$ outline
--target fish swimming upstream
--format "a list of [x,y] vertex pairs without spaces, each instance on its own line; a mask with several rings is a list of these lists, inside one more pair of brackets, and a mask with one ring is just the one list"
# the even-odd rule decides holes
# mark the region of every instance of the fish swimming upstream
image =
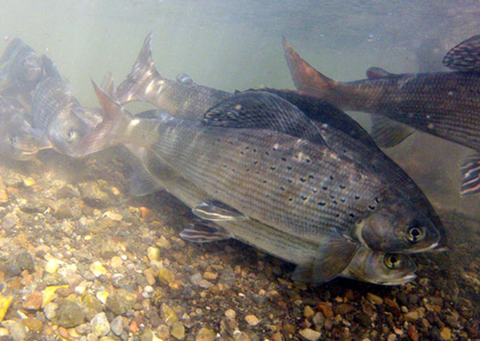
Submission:
[[[480,151],[480,49],[480,34],[462,42],[447,53],[443,60],[443,64],[456,72],[446,72],[407,74],[392,74],[378,68],[373,68],[367,71],[368,79],[349,82],[339,82],[326,77],[301,58],[284,38],[284,46],[285,54],[293,80],[298,90],[323,99],[344,110],[360,111],[381,115],[419,130],[457,143],[475,150]],[[461,189],[463,195],[480,193],[480,157],[476,156],[466,162],[462,167],[464,178]]]
[[[241,220],[254,219],[300,238],[308,238],[321,244],[320,254],[336,254],[336,259],[317,257],[325,262],[317,264],[324,267],[324,280],[330,279],[342,272],[350,262],[360,245],[383,252],[406,253],[421,252],[435,247],[439,240],[438,232],[429,219],[398,195],[397,191],[373,173],[349,159],[335,153],[322,143],[320,134],[304,139],[290,134],[300,130],[298,124],[292,132],[288,123],[293,117],[282,117],[283,112],[279,111],[277,117],[254,112],[250,117],[230,115],[223,117],[212,112],[208,120],[203,122],[182,120],[165,114],[155,119],[136,118],[111,101],[100,89],[95,87],[105,113],[104,120],[80,145],[75,155],[82,156],[117,144],[134,144],[138,147],[147,149],[156,154],[162,161],[208,194],[211,199],[192,211],[204,220]],[[240,125],[255,122],[270,129],[241,128]],[[304,131],[313,134],[315,126],[305,117]],[[239,100],[235,107],[248,104]],[[309,141],[315,137],[317,142]]]

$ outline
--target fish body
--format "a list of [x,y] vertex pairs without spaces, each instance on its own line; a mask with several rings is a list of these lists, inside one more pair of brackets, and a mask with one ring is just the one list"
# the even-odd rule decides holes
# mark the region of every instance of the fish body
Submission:
[[44,76],[43,64],[42,59],[31,47],[26,44],[19,38],[16,38],[10,42],[0,60],[0,94],[4,95],[13,96],[21,95],[28,103],[31,99],[31,93]]
[[151,46],[152,32],[146,38],[138,57],[131,71],[126,80],[119,85],[116,90],[119,102],[123,104],[133,101],[143,101],[148,102],[178,118],[187,119],[194,117],[199,120],[208,109],[231,95],[230,93],[204,86],[197,85],[185,74],[179,75],[176,80],[170,80],[162,77],[155,67],[152,59]]
[[44,79],[37,85],[33,99],[32,105],[31,116],[32,126],[36,129],[43,131],[50,141],[54,149],[59,152],[66,155],[71,155],[73,151],[81,140],[91,130],[92,126],[81,117],[84,115],[85,110],[69,89],[58,73],[53,70],[51,75]]
[[37,152],[51,147],[51,145],[47,138],[41,131],[33,129],[26,118],[26,111],[21,104],[14,99],[6,98],[0,96],[0,155],[9,157],[18,160],[28,160],[34,157]]
[[[480,159],[478,155],[480,150],[479,112],[480,108],[480,99],[478,95],[480,91],[480,36],[474,36],[451,49],[443,59],[443,64],[456,72],[444,72],[409,74],[392,74],[378,68],[372,68],[367,71],[368,79],[349,82],[340,82],[332,80],[316,70],[309,64],[284,40],[285,55],[296,87],[303,92],[327,100],[342,109],[367,112],[380,115],[422,131],[454,142],[475,150],[477,154],[467,160],[462,166],[463,179],[461,193],[467,195],[480,193]],[[412,132],[404,129],[396,132],[391,127],[386,130],[387,135],[392,135],[399,142]],[[380,128],[381,135],[386,132]]]
[[[247,220],[223,221],[215,222],[227,232],[224,236],[214,237],[207,235],[208,241],[215,241],[230,238],[234,238],[281,259],[297,265],[297,269],[293,276],[297,280],[309,283],[319,284],[317,280],[322,272],[322,268],[317,266],[315,261],[318,254],[319,245],[310,240],[296,237],[253,219]],[[416,269],[414,262],[406,255],[395,255],[372,251],[362,247],[357,252],[348,266],[338,276],[368,282],[385,285],[398,285],[411,281],[416,277],[414,273]],[[144,167],[148,170],[154,181],[149,180],[148,184],[152,186],[152,182],[157,184],[153,186],[162,187],[192,209],[197,207],[209,198],[208,194],[180,175],[174,172],[157,157],[151,153],[136,154]]]

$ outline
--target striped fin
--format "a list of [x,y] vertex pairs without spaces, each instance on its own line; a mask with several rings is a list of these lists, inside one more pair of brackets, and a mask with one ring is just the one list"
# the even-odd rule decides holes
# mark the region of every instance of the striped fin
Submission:
[[371,120],[372,124],[372,128],[371,135],[379,147],[386,148],[390,148],[395,146],[401,143],[407,138],[414,133],[414,129],[408,126],[401,123],[395,122],[383,116],[376,115],[372,115]]
[[205,243],[219,241],[229,239],[233,237],[230,233],[223,228],[215,224],[210,222],[206,223],[201,223],[197,222],[191,224],[186,228],[180,232],[180,237],[187,241],[198,243]]
[[480,193],[480,154],[476,153],[467,158],[461,167],[461,170],[463,178],[461,187],[461,191],[460,191],[462,195],[472,195]]
[[225,221],[244,220],[249,219],[244,214],[233,208],[219,201],[215,200],[207,200],[192,209],[193,214],[200,218],[204,220],[213,221]]
[[445,56],[443,60],[443,64],[447,67],[454,70],[463,71],[469,71],[480,72],[480,35],[476,35],[462,42],[450,50]]

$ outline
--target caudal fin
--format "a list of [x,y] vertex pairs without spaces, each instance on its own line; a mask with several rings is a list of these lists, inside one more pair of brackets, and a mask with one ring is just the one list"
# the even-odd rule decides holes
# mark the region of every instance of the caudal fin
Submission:
[[151,43],[153,32],[150,32],[146,38],[130,73],[125,81],[124,81],[117,87],[116,92],[119,103],[124,104],[133,101],[140,101],[144,100],[144,94],[149,83],[155,78],[157,79],[161,77],[154,65],[152,56]]
[[284,36],[283,38],[283,46],[287,62],[294,84],[298,90],[314,96],[322,97],[329,89],[336,86],[337,82],[325,76],[319,72],[303,59],[291,46]]
[[95,127],[95,129],[83,139],[79,146],[74,152],[72,156],[77,157],[82,157],[116,145],[122,144],[125,138],[124,133],[132,118],[132,114],[127,111],[119,104],[112,100],[92,79],[92,83],[96,94],[104,113],[103,121]]

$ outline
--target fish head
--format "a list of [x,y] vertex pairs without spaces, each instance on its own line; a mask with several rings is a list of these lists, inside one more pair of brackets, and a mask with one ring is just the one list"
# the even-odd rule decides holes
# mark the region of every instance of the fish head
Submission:
[[0,67],[0,90],[3,92],[7,92],[14,89],[17,91],[26,92],[33,90],[43,76],[43,63],[41,57],[30,47],[22,42],[20,42],[9,52],[7,56],[2,57],[2,63]]
[[75,151],[81,142],[91,131],[92,127],[85,122],[79,115],[83,108],[67,106],[60,109],[60,111],[54,120],[49,124],[47,135],[55,150],[65,155],[73,156]]
[[357,253],[342,276],[357,280],[383,285],[400,285],[414,280],[417,277],[415,273],[417,268],[415,263],[408,255],[387,253],[369,250],[368,248],[362,247],[357,252]]
[[389,202],[384,202],[378,207],[376,211],[365,218],[357,222],[355,234],[360,241],[370,249],[379,251],[395,253],[416,253],[426,251],[434,248],[438,245],[440,238],[440,233],[429,218],[420,212],[407,202],[401,200],[395,201],[393,200]]
[[38,151],[51,147],[51,145],[47,138],[44,134],[33,129],[23,116],[24,115],[16,114],[8,118],[8,121],[5,120],[0,131],[0,154],[17,160],[29,160],[33,158]]

